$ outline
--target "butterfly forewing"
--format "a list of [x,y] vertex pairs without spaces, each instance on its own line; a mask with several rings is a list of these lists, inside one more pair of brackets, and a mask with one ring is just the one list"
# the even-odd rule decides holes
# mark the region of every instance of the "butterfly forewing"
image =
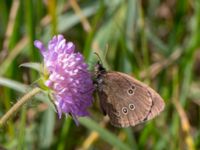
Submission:
[[[133,126],[139,123],[152,118],[160,112],[161,110],[157,109],[154,104],[153,97],[157,97],[156,101],[160,102],[160,97],[157,96],[159,96],[156,92],[154,95],[152,94],[153,90],[141,82],[126,74],[117,72],[108,72],[103,75],[102,76],[102,82],[98,91],[98,92],[100,99],[100,104],[103,110],[109,117],[111,121],[111,122],[114,126],[123,127]],[[155,107],[156,109],[156,113],[151,109]],[[163,105],[162,103],[159,105]]]

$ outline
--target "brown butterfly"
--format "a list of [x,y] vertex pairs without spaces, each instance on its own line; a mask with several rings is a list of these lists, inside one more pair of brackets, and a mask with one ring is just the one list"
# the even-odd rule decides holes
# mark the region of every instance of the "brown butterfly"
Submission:
[[158,115],[164,108],[165,105],[163,100],[158,93],[151,88],[145,84],[135,79],[135,78],[124,73],[112,71],[106,71],[100,62],[96,62],[95,71],[94,83],[96,87],[97,92],[100,99],[100,105],[104,114],[109,116],[112,125],[118,127],[125,127],[134,126],[140,123],[151,119]]

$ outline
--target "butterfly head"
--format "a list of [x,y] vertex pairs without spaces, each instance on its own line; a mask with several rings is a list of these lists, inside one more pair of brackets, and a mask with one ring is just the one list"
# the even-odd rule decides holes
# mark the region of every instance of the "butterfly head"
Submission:
[[97,62],[94,68],[95,72],[96,75],[101,74],[102,74],[106,73],[106,69],[105,69],[100,61],[97,61]]
[[106,70],[105,69],[101,63],[102,62],[98,61],[95,66],[94,69],[93,83],[96,87],[98,90],[103,81],[103,77],[105,73],[106,75]]
[[94,68],[93,84],[97,87],[95,88],[99,90],[101,88],[101,84],[102,84],[104,79],[103,79],[105,74],[107,73],[106,69],[103,67],[101,59],[99,55],[97,54],[99,53],[94,53],[99,59],[95,65]]

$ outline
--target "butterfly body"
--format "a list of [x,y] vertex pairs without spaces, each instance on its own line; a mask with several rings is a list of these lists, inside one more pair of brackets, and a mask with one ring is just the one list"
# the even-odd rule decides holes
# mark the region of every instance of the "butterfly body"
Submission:
[[152,89],[145,84],[128,75],[124,73],[112,71],[106,71],[100,63],[97,63],[96,70],[96,77],[95,82],[98,95],[100,99],[100,105],[103,112],[109,116],[111,124],[117,127],[123,127],[134,126],[140,123],[153,118],[161,112],[164,108],[164,102],[160,96]]

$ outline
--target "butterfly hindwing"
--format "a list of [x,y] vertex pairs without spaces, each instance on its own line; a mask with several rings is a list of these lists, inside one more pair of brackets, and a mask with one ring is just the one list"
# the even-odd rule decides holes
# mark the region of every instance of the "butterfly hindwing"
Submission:
[[[100,87],[98,92],[100,99],[100,103],[102,108],[106,114],[108,114],[112,124],[115,126],[122,127],[134,126],[139,123],[152,118],[158,114],[164,107],[164,104],[161,97],[152,89],[146,85],[132,77],[123,73],[117,72],[108,72],[103,75],[102,76],[102,80],[103,82],[99,85]],[[158,101],[159,106],[155,105]],[[157,108],[159,107],[160,109]]]

